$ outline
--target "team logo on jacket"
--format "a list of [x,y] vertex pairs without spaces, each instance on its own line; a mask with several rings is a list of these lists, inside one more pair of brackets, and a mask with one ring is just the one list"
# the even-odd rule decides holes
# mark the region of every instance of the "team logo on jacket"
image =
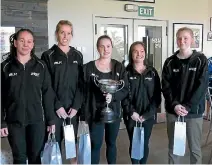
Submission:
[[137,79],[137,77],[129,77],[129,79],[134,80],[132,79]]
[[9,73],[9,77],[17,76],[17,73]]
[[90,76],[96,77],[100,77],[99,76],[93,73],[92,72]]
[[117,76],[121,75],[117,72],[117,74],[116,72]]
[[62,61],[56,61],[55,60],[54,65],[58,65],[62,64]]
[[196,68],[189,68],[189,71],[194,71],[194,72],[198,69]]
[[34,76],[39,77],[40,73],[32,72],[31,71],[31,76]]
[[145,77],[145,80],[151,81],[152,79],[152,77]]
[[78,64],[78,61],[74,61],[72,62]]
[[179,72],[179,69],[173,69],[173,72]]

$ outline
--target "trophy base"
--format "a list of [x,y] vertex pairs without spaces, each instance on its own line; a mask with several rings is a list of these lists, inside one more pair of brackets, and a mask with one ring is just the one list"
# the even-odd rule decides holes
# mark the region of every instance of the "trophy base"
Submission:
[[118,118],[115,114],[113,110],[111,108],[107,107],[106,107],[101,111],[101,115],[100,118],[101,122],[106,123],[111,123],[115,122]]

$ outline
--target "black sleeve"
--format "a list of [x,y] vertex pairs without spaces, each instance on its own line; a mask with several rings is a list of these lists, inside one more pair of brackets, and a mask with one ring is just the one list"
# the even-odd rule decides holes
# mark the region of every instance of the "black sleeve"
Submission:
[[121,105],[123,110],[123,115],[129,116],[130,114],[130,117],[133,113],[134,111],[135,113],[135,109],[132,104],[133,92],[132,94],[131,86],[128,73],[127,72],[128,84],[128,93],[126,97],[121,101]]
[[50,75],[46,66],[44,65],[45,66],[44,69],[44,74],[42,88],[42,99],[43,97],[42,101],[45,114],[45,117],[47,121],[48,126],[49,125],[53,125],[55,121],[56,116],[54,110],[54,104],[55,94],[52,88]]
[[5,107],[5,103],[7,98],[7,89],[6,84],[7,86],[5,75],[3,70],[3,66],[1,63],[1,128],[6,128],[7,126],[5,119],[6,115]]
[[169,68],[168,64],[169,66],[169,62],[170,61],[166,60],[163,67],[162,74],[162,89],[163,95],[165,99],[166,103],[169,107],[169,108],[174,109],[175,106],[181,103],[178,102],[180,101],[175,100],[173,101],[171,86],[170,81],[171,83],[171,76],[172,76],[170,72],[168,66]]
[[208,62],[207,58],[203,55],[201,56],[203,56],[201,61],[201,65],[198,73],[198,77],[195,82],[195,86],[193,90],[193,94],[192,96],[187,103],[183,104],[184,107],[185,105],[187,112],[191,111],[191,107],[194,106],[195,106],[195,107],[199,105],[199,103],[205,95],[208,85]]
[[72,107],[73,108],[77,110],[79,110],[81,108],[83,96],[83,58],[80,58],[78,66],[78,83],[75,95],[73,102]]
[[123,83],[123,88],[117,92],[113,94],[113,96],[112,101],[119,102],[117,101],[122,101],[128,94],[129,89],[128,88],[128,78],[127,73],[123,65],[122,65],[120,73],[120,80],[123,80],[124,84]]
[[156,109],[160,106],[161,102],[161,88],[160,79],[156,70],[153,72],[155,73],[154,82],[154,92],[149,105],[147,109],[146,113],[145,113],[142,115],[145,120],[146,120],[151,117],[155,115]]
[[89,108],[89,90],[90,84],[87,74],[87,64],[83,65],[83,83],[82,88],[83,86],[83,92],[82,105],[80,113],[80,120],[83,121],[87,121],[86,114],[88,114]]
[[[41,57],[41,61],[42,59],[46,64],[49,72],[52,78],[52,74],[53,74],[51,61],[48,54],[44,52]],[[54,107],[55,105],[55,110],[56,112],[59,108],[63,107],[62,104],[58,98],[56,94],[55,95],[54,105],[55,103]]]

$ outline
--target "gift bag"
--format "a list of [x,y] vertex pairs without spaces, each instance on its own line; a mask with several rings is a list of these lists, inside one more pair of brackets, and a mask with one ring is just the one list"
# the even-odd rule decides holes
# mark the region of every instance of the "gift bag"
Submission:
[[72,125],[70,121],[70,125],[66,125],[66,121],[64,119],[63,126],[64,133],[65,147],[65,151],[66,159],[74,158],[76,157],[76,153],[75,138],[73,124]]
[[0,164],[13,164],[13,157],[11,149],[7,138],[1,138],[1,151],[0,160]]
[[81,134],[79,135],[78,152],[78,164],[91,164],[91,144],[89,130],[88,124],[86,124],[81,122]]
[[131,158],[139,160],[143,158],[144,154],[144,128],[142,126],[142,122],[138,128],[137,123],[136,121],[136,126],[134,128],[133,136],[132,145],[131,154]]
[[79,121],[78,129],[77,133],[77,137],[80,137],[80,135],[85,134],[89,134],[89,128],[88,124],[84,121]]
[[182,122],[180,122],[180,116],[179,116],[177,121],[175,123],[174,138],[174,142],[173,153],[174,155],[183,156],[185,155],[186,143],[186,122],[184,122],[184,117],[182,117]]
[[60,150],[58,142],[56,142],[55,135],[53,134],[49,134],[48,139],[48,140],[45,145],[44,148],[43,152],[41,154],[41,163],[44,164],[62,164],[62,159]]

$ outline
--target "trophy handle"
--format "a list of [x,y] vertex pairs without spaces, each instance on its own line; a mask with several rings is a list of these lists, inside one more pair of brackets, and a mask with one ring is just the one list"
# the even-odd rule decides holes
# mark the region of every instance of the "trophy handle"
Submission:
[[116,90],[116,92],[121,90],[122,88],[123,90],[124,85],[125,87],[125,82],[122,80],[121,79],[117,85],[121,85],[123,86],[119,89]]
[[99,82],[96,75],[95,77],[94,75],[94,82],[97,87],[99,87]]

